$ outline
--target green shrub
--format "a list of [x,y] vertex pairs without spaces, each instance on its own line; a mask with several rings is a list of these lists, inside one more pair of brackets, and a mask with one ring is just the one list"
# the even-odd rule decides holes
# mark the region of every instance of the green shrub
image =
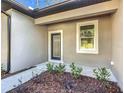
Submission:
[[47,69],[48,72],[53,72],[54,70],[54,65],[52,63],[48,63],[47,65],[46,63]]
[[3,73],[4,74],[8,73],[6,72],[4,64],[1,64],[1,70]]
[[110,75],[110,74],[104,66],[103,68],[101,68],[93,69],[94,74],[98,80],[107,81],[109,79]]
[[78,78],[80,75],[82,71],[82,68],[76,67],[74,63],[73,62],[70,66],[71,70],[71,72],[74,78]]
[[4,71],[4,64],[1,64],[1,70]]
[[54,70],[59,73],[63,73],[65,70],[65,65],[60,63],[60,64],[55,66]]

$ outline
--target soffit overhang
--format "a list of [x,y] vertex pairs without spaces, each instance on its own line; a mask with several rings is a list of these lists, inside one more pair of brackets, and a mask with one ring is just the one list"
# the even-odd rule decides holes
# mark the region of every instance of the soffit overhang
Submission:
[[112,0],[68,0],[65,2],[61,3],[45,8],[41,9],[37,9],[31,10],[25,7],[23,7],[17,3],[12,1],[13,0],[2,0],[2,10],[6,10],[12,8],[21,12],[27,15],[32,17],[33,18],[37,18],[46,16],[58,13],[63,12],[70,10],[71,10],[83,7],[88,6],[95,4],[101,3],[103,2],[110,1]]

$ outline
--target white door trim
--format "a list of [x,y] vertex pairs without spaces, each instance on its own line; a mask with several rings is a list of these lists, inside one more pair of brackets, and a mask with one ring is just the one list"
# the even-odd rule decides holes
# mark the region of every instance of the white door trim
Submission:
[[[54,31],[48,31],[48,61],[52,62],[63,63],[63,30],[58,30]],[[55,60],[51,59],[51,34],[53,34],[54,33],[60,33],[61,35],[61,60],[57,61],[59,60]]]

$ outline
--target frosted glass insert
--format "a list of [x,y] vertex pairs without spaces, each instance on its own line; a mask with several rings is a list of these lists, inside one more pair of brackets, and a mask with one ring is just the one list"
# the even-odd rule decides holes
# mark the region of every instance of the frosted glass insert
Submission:
[[60,52],[61,48],[61,43],[60,38],[60,34],[56,35],[54,35],[53,38],[53,57],[60,57],[61,55],[61,50]]

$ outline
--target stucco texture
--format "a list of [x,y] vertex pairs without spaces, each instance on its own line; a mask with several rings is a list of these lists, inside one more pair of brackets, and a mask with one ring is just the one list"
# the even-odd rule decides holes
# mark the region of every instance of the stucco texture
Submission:
[[123,17],[123,13],[122,9],[123,11],[123,6],[122,4],[123,0],[117,0],[119,1],[118,5],[119,7],[117,11],[117,12],[112,15],[112,61],[114,62],[114,66],[113,64],[112,69],[114,73],[119,81],[119,85],[120,85],[122,89],[123,87],[123,51],[122,53],[123,49],[123,19],[122,21]]
[[11,71],[9,72],[15,72],[32,66],[47,61],[47,28],[48,27],[44,26],[35,25],[34,22],[33,18],[32,18],[21,13],[15,10],[10,10],[12,24],[11,27],[12,28],[11,31]]
[[[110,63],[111,59],[111,43],[112,39],[111,34],[112,33],[111,28],[111,24],[110,15],[104,15],[102,16],[101,16],[90,18],[77,20],[65,22],[54,24],[52,24],[48,25],[48,31],[64,30],[63,31],[63,48],[64,62],[69,63],[74,62],[78,64],[81,64],[89,66],[104,66],[108,67]],[[91,21],[92,20],[98,20],[98,31],[99,43],[98,41],[99,49],[99,53],[97,54],[86,54],[76,53],[76,23],[81,22],[87,21]]]
[[7,21],[8,19],[6,15],[2,13],[1,14],[1,28],[2,26],[1,31],[1,60],[2,68],[5,70],[7,70],[8,56],[8,33],[7,24],[8,26]]

